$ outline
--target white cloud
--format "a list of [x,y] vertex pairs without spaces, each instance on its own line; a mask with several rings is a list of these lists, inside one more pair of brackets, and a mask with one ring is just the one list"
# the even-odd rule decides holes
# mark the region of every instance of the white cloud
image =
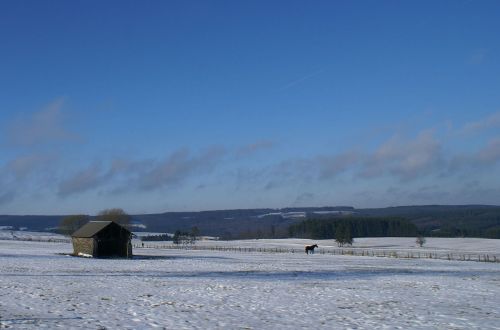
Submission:
[[389,174],[393,175],[405,180],[414,179],[422,175],[431,173],[435,170],[443,165],[443,156],[441,143],[435,137],[432,131],[428,130],[423,130],[415,139],[411,140],[405,139],[400,136],[394,136],[384,143],[374,152],[366,157],[361,169],[361,175],[365,177],[374,177]]
[[495,163],[499,161],[500,161],[500,136],[489,141],[488,145],[482,149],[478,152],[478,159],[484,163],[488,164]]
[[467,171],[477,171],[482,168],[486,168],[496,164],[500,161],[500,137],[497,137],[490,140],[486,145],[479,149],[471,152],[458,154],[453,156],[449,161],[448,165],[450,171],[454,172]]
[[350,151],[344,153],[331,156],[318,156],[316,160],[317,164],[319,167],[319,179],[325,179],[332,178],[348,170],[348,169],[356,167],[361,157],[359,153],[355,151]]
[[487,57],[488,53],[488,49],[482,48],[480,48],[473,51],[469,59],[469,62],[472,64],[479,65],[483,63]]
[[0,205],[6,204],[14,200],[14,199],[16,195],[14,191],[12,190],[4,192],[2,192],[0,194]]
[[59,184],[58,192],[59,196],[67,197],[68,196],[76,193],[80,193],[85,191],[94,189],[104,184],[109,178],[103,171],[101,165],[97,164],[92,164],[87,168],[80,171],[71,177],[64,180]]
[[41,171],[49,171],[57,161],[58,158],[59,157],[52,153],[48,154],[44,153],[34,153],[31,154],[20,156],[8,162],[4,169],[5,173],[12,174],[16,180],[22,180],[27,178],[32,175],[40,172]]
[[139,178],[137,183],[139,187],[144,190],[150,190],[178,183],[193,175],[204,173],[211,172],[220,161],[226,152],[223,148],[217,147],[213,147],[197,155],[192,156],[188,149],[182,149],[175,152],[162,161],[156,163],[152,168],[147,171]]
[[461,132],[465,134],[479,133],[492,128],[496,128],[500,127],[500,112],[496,112],[486,117],[466,124],[465,124]]
[[63,97],[55,100],[39,111],[26,116],[21,116],[15,119],[7,125],[6,129],[7,135],[7,140],[10,145],[17,146],[33,146],[56,142],[74,141],[79,139],[78,135],[72,132],[66,127],[64,114],[62,110],[65,102]]
[[110,161],[108,166],[104,166],[99,163],[95,163],[77,172],[73,175],[61,181],[58,188],[58,194],[63,197],[96,189],[109,185],[111,193],[122,193],[126,191],[135,191],[140,190],[147,191],[178,184],[194,176],[202,174],[211,173],[220,162],[225,154],[225,149],[218,147],[213,147],[198,154],[193,154],[186,148],[177,150],[162,160],[137,160],[115,159]]
[[271,149],[275,146],[274,145],[273,141],[267,140],[259,140],[259,141],[239,147],[236,151],[236,155],[241,157],[248,156],[255,153],[259,151]]

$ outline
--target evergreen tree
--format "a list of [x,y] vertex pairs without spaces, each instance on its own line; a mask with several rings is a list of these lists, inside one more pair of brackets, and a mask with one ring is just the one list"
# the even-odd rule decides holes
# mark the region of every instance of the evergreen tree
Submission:
[[351,228],[350,224],[346,224],[344,238],[344,244],[348,245],[352,245],[353,241],[352,232],[351,233]]
[[339,225],[336,227],[335,234],[335,239],[339,247],[342,247],[344,244],[345,231],[345,227],[343,225]]
[[347,232],[347,238],[358,237],[415,237],[417,230],[416,226],[407,220],[402,218],[388,217],[360,217],[350,216],[348,217],[338,217],[327,219],[308,219],[290,226],[288,232],[293,237],[315,239],[329,239],[336,238],[342,239]]
[[174,234],[173,239],[173,244],[177,244],[175,245],[181,244],[182,237],[181,239],[182,233],[179,231],[181,230],[177,230]]
[[420,235],[418,237],[417,235],[416,242],[419,246],[420,247],[421,247],[425,244],[426,240],[424,236]]
[[339,247],[342,247],[346,245],[352,245],[353,240],[352,235],[351,227],[349,223],[345,222],[340,222],[336,227],[335,235],[335,239]]
[[198,227],[196,226],[195,226],[191,228],[190,236],[192,237],[192,240],[196,241],[198,237],[199,235],[200,237],[200,231]]
[[63,235],[70,235],[73,233],[89,221],[89,216],[87,215],[71,215],[62,219],[61,223],[60,223],[58,228],[58,232]]

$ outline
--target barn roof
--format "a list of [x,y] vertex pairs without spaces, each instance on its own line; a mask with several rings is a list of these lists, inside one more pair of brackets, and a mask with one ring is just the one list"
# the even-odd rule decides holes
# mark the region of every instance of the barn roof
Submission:
[[[99,232],[114,222],[110,221],[90,221],[72,234],[72,237],[88,238],[92,237]],[[129,230],[124,227],[119,225],[120,224],[114,223],[117,225],[128,231]]]

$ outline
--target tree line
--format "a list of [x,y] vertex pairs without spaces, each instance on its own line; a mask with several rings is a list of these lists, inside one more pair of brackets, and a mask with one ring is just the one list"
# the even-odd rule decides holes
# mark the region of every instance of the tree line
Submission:
[[[70,215],[63,218],[60,223],[57,232],[63,235],[67,235],[68,236],[72,234],[77,230],[90,221],[91,217],[89,215],[81,214],[76,215]],[[129,229],[131,222],[131,216],[126,213],[123,209],[117,208],[113,208],[111,209],[107,209],[100,211],[97,215],[93,220],[100,221],[112,221],[117,223]]]
[[[195,244],[195,243],[200,235],[200,231],[198,227],[195,226],[191,228],[190,232],[187,232],[176,230],[173,236],[166,233],[164,234],[148,235],[140,237],[141,241],[171,241],[175,244]],[[83,215],[73,215],[67,216],[61,220],[58,230],[59,233],[65,235],[70,236],[77,230],[90,221],[90,216],[81,214]],[[131,217],[124,210],[117,208],[112,209],[107,209],[100,212],[98,214],[94,219],[98,221],[112,221],[118,223],[126,228],[130,228],[131,222]]]
[[166,234],[168,233],[162,234],[151,235],[141,236],[140,239],[142,241],[171,241],[175,244],[180,244],[184,245],[191,244],[195,244],[198,239],[200,235],[200,232],[197,226],[192,227],[190,232],[182,231],[177,229],[173,235]]
[[[415,237],[417,234],[417,227],[406,219],[398,217],[340,217],[327,219],[308,219],[298,223],[294,224],[289,227],[289,237],[316,239],[340,239],[340,241],[354,237]],[[348,240],[345,244],[349,244]]]

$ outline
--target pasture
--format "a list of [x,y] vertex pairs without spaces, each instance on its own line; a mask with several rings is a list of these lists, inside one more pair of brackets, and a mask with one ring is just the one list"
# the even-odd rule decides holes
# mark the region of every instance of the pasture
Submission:
[[[500,264],[479,262],[432,259],[379,258],[375,257],[325,254],[285,253],[248,252],[240,253],[233,251],[146,248],[134,249],[136,256],[133,260],[76,258],[63,255],[72,251],[69,243],[0,240],[0,328],[125,329],[151,328],[206,329],[297,329],[301,328],[404,329],[498,329],[500,325]],[[198,246],[249,246],[257,244],[272,247],[304,247],[305,240],[251,241],[201,241]],[[401,239],[382,239],[378,238],[356,243],[365,248],[396,248],[403,249]],[[498,246],[495,240],[478,240],[467,250],[493,253]],[[457,250],[457,245],[464,249],[463,243],[448,239],[447,243],[427,241],[431,249]],[[319,241],[319,250],[327,244]]]

